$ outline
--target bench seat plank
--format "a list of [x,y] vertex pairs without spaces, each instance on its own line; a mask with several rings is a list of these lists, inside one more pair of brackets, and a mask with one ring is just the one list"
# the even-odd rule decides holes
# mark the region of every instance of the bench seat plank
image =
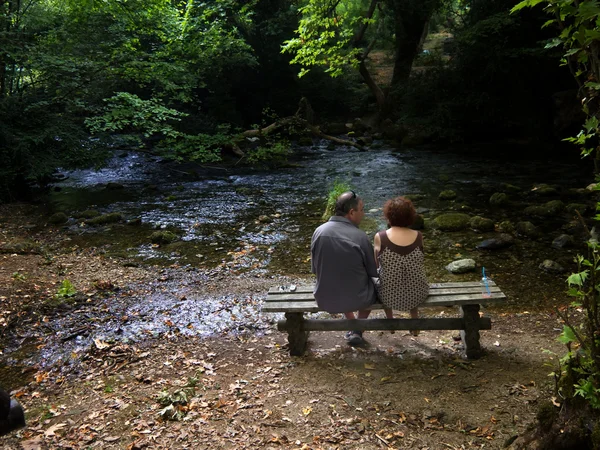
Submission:
[[[272,302],[277,301],[277,302],[290,300],[292,301],[301,300],[315,300],[312,292],[295,292],[279,292],[269,293],[266,300],[268,302]],[[429,293],[429,298],[443,296],[447,297],[451,295],[469,294],[473,294],[479,298],[483,298],[481,294],[481,287],[475,288],[465,288],[461,289],[457,288],[447,289],[432,289]],[[490,287],[490,291],[492,294],[497,293],[502,293],[498,287]]]
[[[464,329],[464,321],[460,318],[421,318],[417,319],[356,319],[352,320],[346,319],[316,319],[304,320],[302,326],[304,331],[340,331],[353,330],[357,331],[382,330],[459,330]],[[491,330],[491,319],[487,317],[479,318],[478,324],[478,328],[482,330]],[[287,320],[278,321],[278,331],[287,331],[289,327]]]
[[[282,297],[280,296],[276,299],[263,303],[262,311],[266,313],[281,312],[317,312],[320,310],[313,297],[305,294],[300,296],[287,293],[288,297]],[[472,304],[486,304],[503,302],[507,296],[503,292],[492,293],[489,298],[483,298],[480,293],[474,294],[448,295],[441,297],[430,296],[420,307],[452,306],[456,306]],[[374,310],[384,308],[378,303],[371,306],[369,309]]]
[[[453,288],[476,288],[480,289],[480,282],[447,282],[445,283],[429,283],[430,290]],[[298,293],[313,292],[314,285],[298,285],[293,292]],[[281,286],[285,289],[280,291],[280,287],[276,286],[269,289],[269,294],[278,293],[292,293],[288,290],[284,290],[289,286]],[[491,279],[488,283],[490,288],[498,286],[494,283]]]

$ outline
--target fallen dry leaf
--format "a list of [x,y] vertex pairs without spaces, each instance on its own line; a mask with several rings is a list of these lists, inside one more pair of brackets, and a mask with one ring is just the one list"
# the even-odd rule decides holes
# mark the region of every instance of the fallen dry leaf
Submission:
[[43,434],[47,437],[51,437],[56,435],[55,432],[67,426],[67,423],[57,423],[48,428]]

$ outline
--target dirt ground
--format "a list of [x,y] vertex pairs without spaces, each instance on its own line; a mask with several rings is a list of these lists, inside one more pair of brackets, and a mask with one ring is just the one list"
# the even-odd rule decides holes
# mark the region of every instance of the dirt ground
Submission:
[[[27,411],[27,428],[0,439],[2,449],[257,449],[405,449],[501,449],[534,422],[538,402],[552,397],[551,358],[544,350],[563,351],[555,339],[562,325],[550,309],[523,310],[500,308],[483,311],[492,318],[492,331],[481,331],[486,356],[473,362],[463,359],[456,332],[425,331],[416,338],[404,332],[365,332],[369,346],[357,349],[346,346],[341,332],[316,332],[311,335],[308,353],[303,357],[289,357],[285,338],[273,325],[267,330],[206,338],[171,335],[126,343],[97,341],[78,363],[64,370],[19,363],[13,351],[1,355],[0,385],[10,388]],[[88,299],[77,308],[93,303],[104,282],[112,286],[124,286],[134,281],[155,280],[159,274],[155,267],[124,267],[122,261],[105,257],[96,249],[72,249],[53,254],[0,254],[0,326],[4,327],[4,336],[18,337],[24,323],[42,327],[55,311],[47,305],[65,271]],[[292,280],[275,277],[248,277],[231,273],[219,273],[199,288],[207,292],[238,292],[265,293],[269,286]],[[2,224],[0,244],[32,230],[18,217]],[[59,232],[45,233],[47,249],[67,238]],[[28,274],[25,280],[14,273]],[[42,350],[43,339],[35,343]]]

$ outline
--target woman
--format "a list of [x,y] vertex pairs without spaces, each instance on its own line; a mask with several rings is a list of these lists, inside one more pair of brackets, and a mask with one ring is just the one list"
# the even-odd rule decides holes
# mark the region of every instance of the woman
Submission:
[[[418,318],[418,305],[426,301],[429,291],[429,285],[426,278],[424,267],[423,239],[421,232],[408,228],[413,224],[416,217],[416,211],[411,201],[403,197],[397,197],[386,202],[384,206],[384,215],[388,223],[389,228],[376,234],[374,240],[375,257],[379,271],[379,279],[378,292],[379,298],[384,307],[387,318],[393,318],[392,310],[410,311],[411,318]],[[418,335],[418,331],[410,331],[414,336]]]

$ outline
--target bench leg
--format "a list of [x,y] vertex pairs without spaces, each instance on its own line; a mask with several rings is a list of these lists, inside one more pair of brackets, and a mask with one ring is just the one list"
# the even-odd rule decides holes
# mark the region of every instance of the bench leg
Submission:
[[480,305],[463,305],[461,308],[461,316],[464,322],[465,329],[460,332],[465,349],[465,354],[468,359],[477,359],[481,357],[482,351],[480,343],[479,322],[479,315]]
[[309,332],[304,330],[303,322],[304,323],[303,313],[288,313],[284,313],[287,321],[287,326],[289,350],[291,356],[303,356],[305,351],[307,342],[308,340]]

